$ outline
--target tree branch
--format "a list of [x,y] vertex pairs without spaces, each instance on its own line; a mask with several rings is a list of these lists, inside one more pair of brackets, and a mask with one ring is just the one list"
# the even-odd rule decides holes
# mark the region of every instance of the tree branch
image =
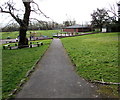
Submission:
[[[8,24],[4,26],[3,29],[10,25],[14,23],[14,22],[11,21],[15,21],[13,19],[11,20],[7,23]],[[11,24],[11,22],[12,22],[12,23]]]
[[[115,5],[113,4],[114,5],[109,5],[110,7],[110,9],[106,10],[109,12],[113,14],[115,16],[113,17],[118,17],[117,13],[116,10],[117,12]],[[117,4],[117,3],[116,2],[116,4]]]
[[2,9],[4,8],[0,7],[0,12],[3,13],[7,13],[11,15],[19,24],[20,26],[22,22],[23,21],[19,18],[17,17],[19,16],[15,16],[12,12],[13,9],[14,11],[14,7],[12,7],[12,6],[9,2],[5,3],[8,5],[8,11]]
[[43,21],[41,21],[36,18],[29,18],[35,20],[42,24],[43,24]]
[[40,9],[38,4],[33,1],[32,3],[36,5],[38,9],[38,10],[40,13],[38,13],[37,12],[35,9],[33,10],[32,11],[38,14],[40,14],[41,13],[41,15],[42,13],[44,17],[49,18],[51,17],[49,17],[43,13]]
[[2,7],[0,7],[0,12],[3,13],[9,13],[10,15],[10,11],[4,11]]

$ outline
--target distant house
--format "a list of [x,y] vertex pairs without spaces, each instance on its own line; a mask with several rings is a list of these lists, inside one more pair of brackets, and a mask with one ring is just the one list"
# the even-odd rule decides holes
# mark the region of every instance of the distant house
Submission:
[[91,31],[91,27],[87,26],[75,25],[71,26],[70,26],[63,28],[63,32],[86,32]]

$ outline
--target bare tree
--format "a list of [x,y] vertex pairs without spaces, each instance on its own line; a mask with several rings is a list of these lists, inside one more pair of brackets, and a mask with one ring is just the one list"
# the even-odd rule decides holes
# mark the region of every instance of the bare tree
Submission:
[[106,11],[109,13],[111,13],[112,17],[111,17],[113,22],[116,22],[118,20],[118,16],[117,5],[116,7],[117,3],[116,2],[116,6],[115,4],[111,5],[110,6],[108,10]]
[[[28,40],[26,36],[26,33],[28,29],[30,17],[30,13],[33,12],[34,12],[38,14],[43,14],[46,18],[50,18],[48,17],[40,10],[39,5],[32,0],[22,0],[22,2],[24,6],[24,11],[23,18],[20,18],[19,14],[17,14],[16,16],[15,11],[20,11],[18,10],[13,6],[15,5],[13,1],[9,0],[9,1],[4,4],[5,5],[0,6],[0,12],[3,13],[7,13],[11,15],[14,20],[15,18],[15,21],[19,24],[20,28],[19,29],[19,36],[20,38],[18,46],[20,48],[28,47]],[[36,7],[37,5],[37,9],[36,10],[33,6],[31,9],[31,3],[35,5]]]
[[[110,26],[112,30],[112,31],[116,31],[120,32],[120,27],[119,29],[120,25],[120,20],[118,12],[119,8],[118,6],[117,8],[118,4],[117,2],[116,4],[110,5],[110,7],[107,11],[109,14],[110,12],[111,18],[110,16],[111,22]],[[119,5],[120,5],[120,4],[119,3]]]

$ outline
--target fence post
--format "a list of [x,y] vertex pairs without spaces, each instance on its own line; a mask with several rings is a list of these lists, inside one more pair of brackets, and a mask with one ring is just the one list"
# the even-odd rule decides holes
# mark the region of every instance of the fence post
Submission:
[[32,48],[32,42],[30,42],[30,48]]

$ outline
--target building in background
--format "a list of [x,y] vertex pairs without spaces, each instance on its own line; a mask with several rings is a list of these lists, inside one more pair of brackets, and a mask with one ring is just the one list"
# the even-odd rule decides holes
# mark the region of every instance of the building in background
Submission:
[[63,28],[63,32],[87,32],[91,31],[91,27],[89,26],[77,25],[72,25],[74,26],[70,26]]

